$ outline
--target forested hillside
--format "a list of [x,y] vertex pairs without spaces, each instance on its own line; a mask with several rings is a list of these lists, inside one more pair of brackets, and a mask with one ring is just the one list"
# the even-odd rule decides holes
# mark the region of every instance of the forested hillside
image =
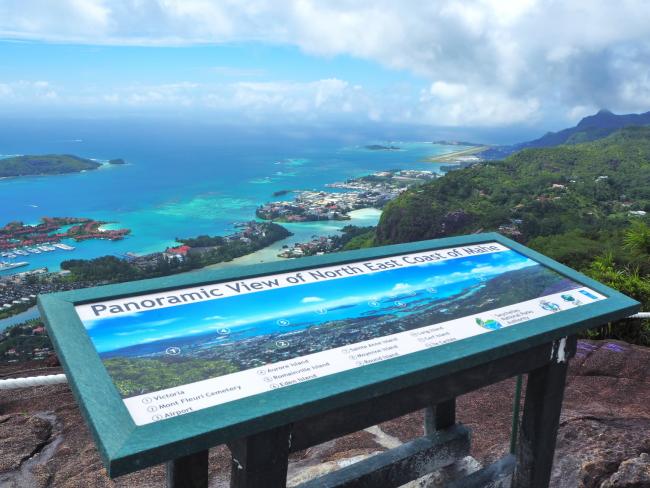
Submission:
[[[498,231],[573,267],[586,272],[642,301],[646,310],[650,308],[650,228],[647,223],[650,212],[650,127],[629,127],[595,142],[549,148],[523,150],[502,161],[485,162],[463,170],[453,171],[441,178],[404,193],[385,208],[372,243],[376,245],[404,242],[484,231]],[[638,340],[650,344],[650,329],[639,330],[645,338]]]
[[629,222],[650,209],[650,128],[636,127],[622,130],[600,141],[554,148],[524,150],[502,161],[487,162],[462,170],[450,172],[444,177],[405,193],[386,207],[376,232],[376,244],[402,242],[501,228],[503,232],[525,242],[544,236],[581,232],[588,238],[600,239],[627,226]]
[[92,160],[72,155],[49,154],[37,156],[32,155],[18,156],[0,159],[0,177],[9,177],[33,175],[46,175],[70,173],[96,169],[102,165]]

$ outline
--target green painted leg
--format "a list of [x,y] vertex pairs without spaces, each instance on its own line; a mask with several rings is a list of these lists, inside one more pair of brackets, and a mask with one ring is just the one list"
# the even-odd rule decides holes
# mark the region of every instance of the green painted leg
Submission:
[[575,353],[576,337],[571,337],[565,340],[554,343],[551,361],[546,365],[531,371],[528,375],[524,408],[516,451],[517,461],[511,488],[546,488],[549,484],[566,380],[568,361]]

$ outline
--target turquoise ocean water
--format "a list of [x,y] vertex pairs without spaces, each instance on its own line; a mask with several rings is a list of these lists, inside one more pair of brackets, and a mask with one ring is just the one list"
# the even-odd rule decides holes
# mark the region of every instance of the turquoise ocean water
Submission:
[[[317,132],[223,128],[199,123],[152,124],[146,122],[92,121],[75,123],[25,122],[6,127],[0,134],[0,155],[66,153],[101,160],[124,158],[128,164],[123,166],[107,166],[95,171],[66,175],[12,178],[0,180],[0,225],[17,220],[35,224],[42,216],[79,216],[114,222],[113,227],[130,227],[132,234],[120,242],[93,240],[80,243],[69,241],[76,249],[70,252],[59,250],[38,255],[20,256],[15,261],[27,260],[30,264],[13,272],[46,266],[53,271],[58,270],[60,261],[67,259],[85,259],[109,254],[121,256],[128,252],[145,253],[164,250],[166,246],[175,244],[175,237],[230,233],[233,229],[233,223],[253,218],[256,207],[274,198],[272,192],[285,189],[325,189],[324,184],[385,169],[405,168],[438,170],[440,165],[422,162],[423,158],[459,150],[463,147],[408,141],[388,141],[368,134],[333,136]],[[332,232],[347,224],[376,225],[379,211],[360,211],[351,222],[321,222],[288,226],[296,235],[267,252],[260,260],[272,259],[275,250],[285,244]],[[401,147],[400,151],[374,151],[364,148],[366,144],[389,143]],[[247,264],[248,260],[239,261],[233,264]]]

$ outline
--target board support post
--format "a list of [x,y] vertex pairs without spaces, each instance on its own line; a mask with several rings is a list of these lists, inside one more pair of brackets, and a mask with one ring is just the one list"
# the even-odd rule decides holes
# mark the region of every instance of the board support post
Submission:
[[230,488],[284,488],[286,484],[287,473],[291,439],[291,425],[285,425],[227,443],[231,453],[231,469]]
[[424,430],[426,436],[432,436],[438,431],[450,427],[456,423],[456,398],[452,398],[433,406],[428,407],[425,409]]
[[167,488],[208,488],[208,459],[209,451],[205,450],[175,459],[166,463],[166,472]]
[[569,359],[575,354],[577,345],[577,336],[571,336],[553,342],[550,362],[529,372],[526,390],[523,415],[516,450],[517,460],[512,482],[511,488],[546,488],[549,484],[564,393]]

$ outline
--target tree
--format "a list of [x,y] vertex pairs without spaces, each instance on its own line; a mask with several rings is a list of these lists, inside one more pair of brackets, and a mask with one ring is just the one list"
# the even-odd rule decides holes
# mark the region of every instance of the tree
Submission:
[[647,257],[650,253],[650,227],[644,221],[635,221],[625,233],[623,240],[625,248],[634,253]]

